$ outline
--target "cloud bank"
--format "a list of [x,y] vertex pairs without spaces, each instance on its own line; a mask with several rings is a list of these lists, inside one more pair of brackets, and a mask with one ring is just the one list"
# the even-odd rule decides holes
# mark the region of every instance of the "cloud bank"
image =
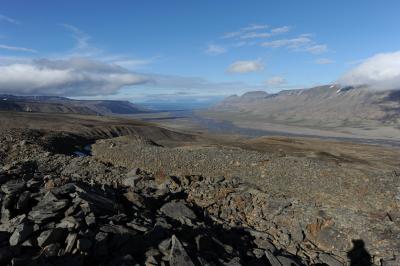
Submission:
[[383,90],[400,89],[400,50],[395,52],[377,54],[365,60],[360,64],[354,68],[343,75],[338,81],[338,83],[347,86],[359,86],[366,85],[373,89],[379,90]]
[[74,58],[66,60],[50,60],[46,59],[38,60],[22,63],[19,62],[5,65],[0,65],[0,93],[6,93],[24,95],[46,95],[77,96],[107,95],[114,94],[121,88],[125,86],[142,84],[147,82],[147,78],[137,74],[129,72],[120,66],[108,64],[98,61],[82,58]]
[[[161,93],[170,92],[174,94],[179,93],[186,92],[192,95],[223,95],[236,91],[243,91],[259,89],[257,86],[252,86],[248,84],[239,82],[214,82],[203,78],[195,77],[188,77],[169,75],[164,75],[153,73],[138,73],[130,71],[116,64],[108,63],[92,59],[75,57],[70,59],[54,60],[47,59],[33,60],[28,59],[22,60],[17,60],[14,58],[0,58],[0,94],[29,95],[46,95],[89,98],[97,98],[112,97],[120,95],[128,95],[132,97],[131,91],[136,90],[135,95],[145,92]],[[243,65],[241,71],[251,71]],[[254,68],[251,63],[249,68]]]

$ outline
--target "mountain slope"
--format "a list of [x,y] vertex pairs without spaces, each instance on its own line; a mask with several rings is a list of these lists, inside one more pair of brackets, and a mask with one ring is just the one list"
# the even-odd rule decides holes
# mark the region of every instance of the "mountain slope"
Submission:
[[330,86],[321,86],[308,89],[282,91],[275,94],[265,94],[263,98],[259,93],[258,97],[248,98],[248,93],[242,96],[233,96],[229,97],[211,109],[208,114],[218,114],[218,117],[233,121],[242,120],[274,123],[281,124],[323,129],[355,128],[367,130],[382,127],[386,127],[398,130],[400,129],[400,90],[386,91],[375,91],[360,87],[359,88],[349,87],[342,88],[337,85]]
[[131,114],[144,112],[147,110],[127,101],[94,100],[75,100],[62,97],[40,96],[24,96],[0,95],[0,110],[3,111],[36,112],[43,113],[69,113],[74,114],[97,115],[127,114]]

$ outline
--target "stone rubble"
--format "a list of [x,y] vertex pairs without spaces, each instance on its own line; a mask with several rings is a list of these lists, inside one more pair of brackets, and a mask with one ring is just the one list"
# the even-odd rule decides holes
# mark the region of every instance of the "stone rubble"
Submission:
[[[14,150],[9,142],[4,142],[3,149],[18,159],[7,160],[8,156],[0,156],[0,199],[1,209],[0,232],[0,265],[221,265],[325,265],[336,266],[349,264],[349,256],[352,246],[349,237],[353,232],[339,226],[332,218],[340,216],[323,209],[307,206],[293,198],[271,195],[237,178],[190,176],[172,176],[148,172],[135,168],[131,170],[99,162],[89,157],[75,157],[49,152],[29,143]],[[375,243],[371,259],[375,265],[400,265],[400,246],[397,216],[392,216],[378,225],[387,228],[386,235],[381,235],[382,239],[375,239],[368,235]],[[353,223],[358,223],[357,219],[342,212],[341,216]]]
[[[20,174],[5,170],[1,197],[11,196],[14,200],[3,207],[8,212],[2,213],[0,256],[0,265],[236,265],[253,265],[269,265],[270,260],[282,261],[282,265],[288,261],[294,265],[306,265],[307,261],[275,247],[271,240],[264,239],[259,247],[256,240],[247,231],[213,221],[196,203],[191,201],[192,197],[187,187],[179,185],[189,181],[166,178],[166,184],[158,184],[152,175],[142,172],[140,181],[133,187],[122,182],[113,186],[66,177],[53,176],[53,186],[46,186],[49,181],[35,168],[33,175]],[[274,250],[268,257],[263,254],[265,245]],[[25,181],[31,181],[33,186],[27,187]],[[20,176],[32,176],[24,181]],[[25,202],[21,206],[21,196]]]

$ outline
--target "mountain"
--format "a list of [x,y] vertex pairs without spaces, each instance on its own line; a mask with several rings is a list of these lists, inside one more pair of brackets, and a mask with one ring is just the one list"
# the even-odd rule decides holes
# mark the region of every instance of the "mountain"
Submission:
[[209,110],[207,115],[216,117],[235,122],[258,123],[263,122],[331,130],[340,130],[344,128],[349,128],[366,131],[370,130],[375,131],[385,128],[385,134],[392,136],[400,130],[400,90],[387,90],[383,91],[371,90],[365,87],[342,87],[338,85],[327,85],[307,89],[291,90],[287,90],[272,94],[256,92],[248,92],[241,96],[230,96]]
[[130,114],[146,112],[146,109],[140,107],[128,101],[98,100],[76,100],[63,97],[43,96],[24,96],[4,95],[0,95],[0,110],[3,111],[36,112],[43,113],[70,113],[74,114],[97,115]]
[[246,106],[250,105],[254,102],[256,102],[260,99],[267,97],[269,94],[263,91],[251,91],[253,92],[248,92],[244,94],[241,96],[234,95],[230,96],[220,103],[218,106],[223,107],[224,105],[231,106],[235,106],[237,107],[242,106]]

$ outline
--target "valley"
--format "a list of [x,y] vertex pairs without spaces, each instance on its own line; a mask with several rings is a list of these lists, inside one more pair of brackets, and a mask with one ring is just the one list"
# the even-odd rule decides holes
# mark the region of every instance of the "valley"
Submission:
[[2,0],[0,12],[0,266],[347,266],[400,266],[400,33],[400,1],[319,1],[262,1],[93,1],[44,1]]
[[260,92],[250,92],[240,96],[232,96],[227,98],[219,104],[211,108],[197,112],[200,116],[213,119],[232,122],[235,126],[268,131],[273,131],[304,135],[311,135],[325,137],[377,139],[398,141],[400,136],[399,121],[399,106],[398,91],[375,91],[363,88],[354,88],[341,90],[339,86],[329,85],[306,89],[282,91],[276,94],[268,94]]

